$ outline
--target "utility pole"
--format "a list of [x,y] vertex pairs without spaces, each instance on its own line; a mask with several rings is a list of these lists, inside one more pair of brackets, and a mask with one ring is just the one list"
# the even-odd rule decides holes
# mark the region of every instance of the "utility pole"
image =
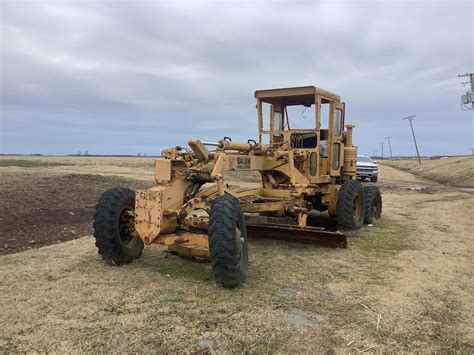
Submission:
[[[458,74],[458,78],[467,77],[469,77],[470,81],[460,83],[464,86],[470,84],[470,91],[467,91],[465,95],[462,95],[461,100],[462,108],[470,110],[474,110],[474,73],[467,73],[463,74]],[[471,105],[471,107],[469,107],[469,102]]]
[[383,149],[383,140],[381,143],[381,160],[385,159],[384,158]]
[[469,77],[470,81],[461,83],[463,86],[469,84],[470,84],[471,90],[472,91],[474,91],[474,73],[467,73],[463,74],[458,74],[458,78],[465,77]]
[[385,137],[388,141],[389,149],[390,153],[390,157],[392,161],[393,159],[393,158],[391,146],[390,139],[392,136],[387,136],[389,137]]
[[420,165],[421,163],[421,161],[417,144],[414,129],[412,123],[413,118],[417,116],[415,115],[406,117],[401,119],[404,120],[409,120],[410,125],[414,141],[416,149],[418,160]]

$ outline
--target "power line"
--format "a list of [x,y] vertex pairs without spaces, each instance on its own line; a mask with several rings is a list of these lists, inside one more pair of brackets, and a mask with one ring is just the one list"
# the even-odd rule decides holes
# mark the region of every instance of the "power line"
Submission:
[[419,162],[420,165],[421,163],[421,161],[417,144],[414,130],[412,122],[413,118],[417,116],[416,115],[406,117],[401,119],[404,120],[409,120],[410,125],[414,141],[417,154]]

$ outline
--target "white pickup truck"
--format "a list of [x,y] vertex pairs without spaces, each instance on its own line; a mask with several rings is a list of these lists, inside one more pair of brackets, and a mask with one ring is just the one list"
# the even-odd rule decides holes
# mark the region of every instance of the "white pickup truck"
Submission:
[[357,166],[356,175],[357,179],[362,180],[368,178],[373,182],[377,182],[378,178],[378,168],[376,162],[368,156],[362,155],[357,155]]

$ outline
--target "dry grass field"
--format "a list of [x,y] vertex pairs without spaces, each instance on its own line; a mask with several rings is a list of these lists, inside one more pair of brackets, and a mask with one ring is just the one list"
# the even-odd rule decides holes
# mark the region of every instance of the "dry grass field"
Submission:
[[462,157],[454,157],[444,158],[440,160],[423,160],[421,165],[415,160],[386,161],[387,164],[398,169],[403,170],[424,178],[451,186],[466,187],[474,188],[474,156],[466,156]]
[[[1,197],[0,224],[1,244],[8,244],[19,238],[28,243],[26,247],[5,248],[0,256],[1,289],[0,308],[0,352],[192,352],[208,346],[215,352],[325,352],[449,351],[474,352],[474,344],[473,225],[474,191],[441,185],[387,165],[380,166],[384,209],[381,222],[349,234],[348,249],[332,249],[277,241],[252,239],[250,243],[250,262],[247,282],[240,288],[229,290],[222,288],[214,282],[209,264],[182,259],[165,251],[161,246],[148,246],[139,260],[127,266],[110,267],[101,262],[91,236],[92,210],[101,190],[117,184],[146,188],[152,181],[152,160],[125,158],[15,158],[1,157],[0,162]],[[44,244],[32,243],[38,235],[42,236]]]
[[0,171],[2,174],[9,173],[28,173],[54,175],[79,174],[98,174],[102,176],[108,176],[121,177],[139,180],[144,180],[153,181],[153,174],[154,158],[120,158],[110,157],[106,158],[98,157],[88,157],[84,156],[78,157],[41,157],[13,156],[15,157],[0,156]]

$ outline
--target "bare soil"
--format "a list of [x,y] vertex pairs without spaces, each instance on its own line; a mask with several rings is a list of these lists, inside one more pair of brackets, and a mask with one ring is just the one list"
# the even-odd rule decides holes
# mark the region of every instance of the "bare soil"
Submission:
[[92,234],[92,222],[95,205],[102,192],[111,187],[118,186],[125,186],[133,188],[146,188],[151,186],[150,182],[119,177],[84,174],[58,174],[3,172],[0,176],[0,196],[2,196],[2,205],[0,211],[0,254],[11,253],[75,239]]
[[[474,198],[472,190],[445,186],[383,164],[380,168],[384,213],[380,222],[349,234],[348,249],[334,249],[268,240],[251,239],[249,274],[245,284],[238,289],[226,290],[214,282],[210,265],[186,260],[169,253],[161,246],[146,247],[141,258],[126,266],[110,268],[99,259],[92,237],[88,236],[32,250],[0,256],[1,291],[0,306],[0,352],[193,352],[207,347],[216,352],[309,352],[313,353],[378,352],[474,352],[474,293],[472,259],[474,244],[472,235]],[[66,165],[0,166],[0,185],[2,189],[1,224],[8,219],[8,239],[18,236],[15,226],[26,231],[24,239],[27,243],[42,223],[44,239],[56,241],[63,231],[75,230],[79,235],[89,233],[93,207],[101,192],[109,186],[120,185],[139,187],[151,184],[146,162],[142,160],[81,160],[80,164],[69,158]]]

